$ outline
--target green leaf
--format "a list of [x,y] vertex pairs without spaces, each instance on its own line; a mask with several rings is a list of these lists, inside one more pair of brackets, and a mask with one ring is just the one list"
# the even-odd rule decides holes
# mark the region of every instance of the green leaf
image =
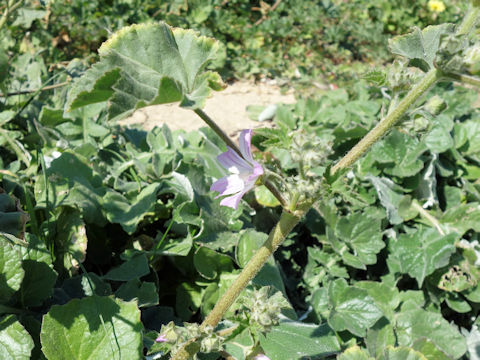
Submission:
[[390,253],[387,262],[389,267],[392,271],[407,274],[416,279],[419,287],[421,287],[425,278],[436,270],[447,265],[451,255],[455,252],[455,248],[454,243],[458,236],[455,232],[444,236],[439,235],[435,228],[429,228],[421,226],[417,231],[410,234],[402,234],[396,239],[391,239],[389,246]]
[[359,281],[355,283],[355,287],[357,287],[366,290],[368,294],[375,300],[375,303],[382,311],[389,320],[392,320],[394,315],[394,310],[399,306],[400,302],[400,295],[398,289],[383,283],[371,281]]
[[255,196],[256,200],[260,205],[268,207],[275,207],[280,205],[280,203],[274,195],[263,185],[262,186],[258,186],[254,188]]
[[387,178],[381,177],[370,176],[365,177],[370,180],[375,188],[377,192],[378,197],[382,205],[385,209],[387,213],[387,217],[391,224],[396,225],[402,223],[403,221],[398,209],[403,196],[401,193],[396,192],[397,188],[394,182]]
[[388,346],[378,358],[378,360],[428,360],[423,354],[414,350],[410,348],[404,347],[399,347],[395,348],[392,346]]
[[236,249],[236,260],[239,266],[243,268],[247,264],[250,259],[268,238],[268,235],[262,232],[259,232],[252,229],[247,229],[242,231]]
[[387,168],[383,171],[387,174],[400,177],[409,177],[414,175],[421,171],[424,165],[422,161],[419,159],[420,155],[427,150],[425,144],[420,142],[415,138],[409,136],[396,130],[392,130],[392,132],[381,141],[375,144],[372,149],[372,157],[378,162],[385,165]]
[[33,21],[38,20],[36,19],[41,19],[47,15],[47,11],[41,10],[29,9],[25,8],[22,8],[18,9],[15,15],[15,20],[12,26],[19,26],[23,27],[27,29],[31,27]]
[[150,270],[146,256],[144,253],[140,253],[127,260],[126,262],[119,266],[110,270],[108,273],[103,276],[103,279],[109,280],[120,281],[129,281],[143,276],[149,274]]
[[185,321],[189,320],[193,314],[195,314],[200,307],[202,303],[203,291],[199,286],[194,285],[184,282],[179,285],[176,290],[176,311],[181,318]]
[[227,341],[224,345],[225,351],[231,355],[238,360],[245,360],[248,354],[252,351],[255,344],[249,329],[247,328],[232,338]]
[[180,106],[194,109],[203,107],[205,100],[212,90],[219,90],[222,86],[220,76],[216,73],[204,70],[209,61],[215,58],[219,45],[214,39],[198,36],[193,30],[173,29],[164,23],[149,23],[126,27],[117,32],[99,48],[100,61],[96,64],[74,83],[68,97],[65,109],[70,110],[96,102],[108,101],[109,105],[108,115],[110,119],[118,119],[126,116],[135,110],[146,106],[181,101]]
[[476,202],[471,202],[471,203],[459,205],[446,210],[443,215],[439,220],[443,227],[448,231],[455,232],[462,235],[471,229],[477,232],[480,232],[480,203]]
[[31,359],[31,353],[34,346],[34,342],[29,334],[18,320],[15,315],[8,315],[0,318],[0,358],[4,359],[27,360]]
[[54,286],[57,279],[57,274],[53,268],[52,257],[45,245],[44,242],[32,235],[28,237],[28,248],[21,248],[23,260],[22,264],[25,274],[20,290],[22,302],[24,306],[39,306],[48,298],[52,295]]
[[138,279],[133,279],[120,286],[115,293],[116,297],[123,299],[125,301],[130,301],[136,298],[138,305],[140,308],[153,306],[158,305],[159,301],[158,290],[154,283],[150,282],[142,282]]
[[337,331],[342,331],[347,330],[357,336],[364,337],[366,334],[366,330],[373,326],[383,315],[382,310],[378,307],[373,299],[366,290],[347,285],[346,281],[341,278],[331,282],[328,289],[329,301],[332,308],[328,320],[328,322],[333,329]]
[[454,28],[454,24],[440,24],[442,25],[429,26],[422,30],[418,28],[414,28],[413,32],[405,35],[398,36],[389,40],[389,48],[392,53],[403,56],[411,60],[412,65],[416,66],[425,71],[427,71],[434,66],[433,61],[439,48],[440,40],[442,35],[453,32]]
[[[382,240],[381,225],[381,221],[377,215],[370,211],[365,211],[361,213],[357,212],[340,218],[335,227],[335,235],[345,243],[342,248],[336,249],[341,255],[344,261],[349,265],[359,268],[363,268],[367,265],[376,263],[377,259],[376,255],[385,245]],[[345,251],[344,246],[349,248],[351,252]],[[354,263],[353,261],[359,262]]]
[[75,299],[62,306],[54,305],[44,317],[40,336],[43,352],[48,360],[81,359],[143,359],[142,331],[144,327],[140,321],[140,312],[135,303],[107,297],[93,296],[81,299]]
[[229,272],[233,270],[233,263],[232,259],[228,256],[217,252],[206,247],[202,246],[195,252],[193,260],[195,268],[204,278],[211,280],[216,278],[220,273],[225,272]]
[[78,154],[74,153],[70,151],[66,151],[58,158],[52,161],[51,166],[45,170],[47,181],[45,182],[43,174],[39,174],[35,186],[35,197],[37,201],[37,207],[52,209],[63,205],[67,205],[74,208],[81,209],[85,222],[104,225],[105,220],[101,210],[102,197],[105,192],[100,175],[92,170],[92,168],[87,159]]
[[[3,81],[7,78],[8,74],[8,69],[9,65],[8,62],[9,60],[4,49],[0,46],[0,85],[2,85]],[[1,112],[0,115],[0,124],[2,125],[3,121],[1,120],[3,117]],[[12,114],[12,118],[14,114],[15,113]]]
[[402,346],[412,346],[418,339],[423,338],[427,339],[434,343],[437,348],[454,359],[458,359],[467,351],[465,339],[459,332],[455,326],[450,324],[438,313],[428,312],[422,309],[416,309],[399,313],[396,318],[396,332],[398,344]]
[[136,231],[138,225],[142,219],[154,210],[154,209],[157,198],[157,191],[161,185],[157,183],[153,183],[143,188],[139,194],[135,198],[130,200],[121,194],[109,189],[103,198],[104,209],[106,216],[111,223],[119,223],[126,232],[130,234]]
[[381,318],[374,326],[367,330],[367,336],[365,339],[365,343],[371,355],[378,357],[388,345],[395,345],[396,339],[393,326],[386,318]]
[[25,274],[24,270],[22,267],[22,258],[19,249],[14,246],[4,235],[0,234],[0,303],[7,302],[10,298],[20,287]]
[[341,349],[335,334],[327,324],[320,325],[308,324],[292,321],[285,321],[274,327],[271,331],[264,335],[260,335],[260,344],[268,357],[272,360],[280,360],[289,359],[293,360],[305,357],[324,357],[334,354]]
[[354,346],[347,349],[341,354],[337,357],[337,360],[374,360],[374,358],[369,356],[369,354],[358,346]]
[[421,338],[416,341],[413,345],[413,349],[423,354],[427,360],[450,360],[451,358],[446,353],[442,351],[429,339]]

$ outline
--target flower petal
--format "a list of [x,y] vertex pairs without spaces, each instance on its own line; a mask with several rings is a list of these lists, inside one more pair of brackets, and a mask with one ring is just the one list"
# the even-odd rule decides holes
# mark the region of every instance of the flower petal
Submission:
[[227,151],[217,156],[217,159],[223,167],[227,169],[230,173],[237,174],[245,172],[251,172],[252,166],[246,161],[237,154],[234,150],[229,147]]
[[241,132],[239,139],[240,150],[244,159],[251,163],[254,161],[251,152],[251,144],[252,130],[250,129],[246,129]]
[[220,201],[220,205],[230,207],[234,209],[237,209],[241,199],[246,192],[247,191],[242,191],[236,194],[225,198]]
[[217,197],[224,195],[230,195],[242,191],[245,187],[245,183],[237,174],[226,176],[218,180],[211,185],[210,191],[216,191],[220,193]]

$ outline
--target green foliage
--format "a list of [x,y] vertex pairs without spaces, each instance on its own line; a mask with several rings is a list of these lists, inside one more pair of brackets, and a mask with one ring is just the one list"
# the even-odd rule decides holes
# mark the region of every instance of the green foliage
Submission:
[[[437,25],[448,20],[456,20],[464,3],[449,2],[444,12],[433,12],[426,1],[282,1],[273,9],[273,2],[204,0],[159,2],[112,0],[102,2],[73,0],[69,4],[53,1],[17,9],[0,30],[0,92],[35,92],[0,97],[0,359],[15,354],[15,358],[142,358],[145,352],[156,358],[192,337],[199,338],[200,358],[217,359],[227,353],[237,359],[248,359],[262,352],[272,359],[333,358],[348,359],[476,359],[478,346],[480,194],[480,118],[476,92],[446,82],[434,87],[435,101],[419,100],[398,125],[349,170],[331,177],[330,167],[392,109],[419,77],[408,65],[428,70],[454,55],[475,51],[470,39],[457,49],[450,25]],[[274,183],[285,193],[303,190],[303,199],[321,194],[320,199],[252,281],[218,326],[202,333],[195,322],[206,316],[266,239],[281,210],[276,201],[262,186],[246,196],[237,210],[221,207],[209,189],[212,182],[226,174],[215,158],[226,148],[210,129],[192,132],[120,127],[112,122],[146,105],[174,102],[191,109],[201,108],[210,91],[220,89],[221,75],[296,78],[302,84],[358,71],[357,62],[375,64],[391,59],[385,48],[387,36],[407,32],[416,26],[412,33],[390,40],[392,52],[405,58],[386,69],[378,67],[364,78],[382,89],[358,81],[348,87],[319,94],[316,99],[300,98],[295,105],[278,105],[272,115],[275,127],[256,130],[253,142],[264,167],[289,181]],[[37,92],[41,86],[70,81],[69,87]],[[199,31],[171,28],[157,19]],[[155,342],[159,332],[168,334],[166,343]],[[462,64],[461,70],[475,71],[475,64]],[[117,32],[100,47],[109,36],[106,29]]]

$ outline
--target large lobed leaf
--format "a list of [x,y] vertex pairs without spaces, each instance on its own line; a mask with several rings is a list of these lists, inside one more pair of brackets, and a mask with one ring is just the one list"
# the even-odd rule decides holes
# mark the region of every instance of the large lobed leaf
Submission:
[[81,299],[75,299],[62,306],[53,306],[44,317],[40,334],[43,352],[48,360],[64,359],[141,359],[143,346],[141,332],[143,327],[140,321],[140,313],[135,302],[125,302],[107,297],[100,297],[95,295]]
[[201,108],[212,90],[220,90],[223,84],[218,73],[204,70],[209,61],[215,58],[219,45],[214,39],[199,36],[193,30],[173,29],[163,22],[128,26],[120,30],[99,48],[100,61],[96,64],[74,83],[70,91],[65,108],[68,111],[90,104],[107,101],[109,105],[109,119],[118,119],[126,116],[139,108],[151,105],[168,103],[180,101],[181,107],[194,108]]

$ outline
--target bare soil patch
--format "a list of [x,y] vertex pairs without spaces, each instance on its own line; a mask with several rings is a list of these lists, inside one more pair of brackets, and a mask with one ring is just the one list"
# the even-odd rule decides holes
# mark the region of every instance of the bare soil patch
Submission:
[[[292,90],[282,94],[278,86],[266,83],[261,83],[255,84],[251,82],[241,81],[228,86],[225,90],[218,92],[214,92],[212,96],[206,101],[206,105],[204,111],[212,118],[231,136],[236,136],[242,129],[264,127],[265,123],[251,120],[247,114],[246,108],[250,105],[265,105],[285,103],[290,104],[295,102]],[[147,130],[166,124],[173,130],[182,129],[189,131],[205,126],[205,124],[193,111],[180,108],[177,104],[169,104],[148,107],[140,109],[134,113],[131,117],[121,121],[121,125],[140,124]]]

